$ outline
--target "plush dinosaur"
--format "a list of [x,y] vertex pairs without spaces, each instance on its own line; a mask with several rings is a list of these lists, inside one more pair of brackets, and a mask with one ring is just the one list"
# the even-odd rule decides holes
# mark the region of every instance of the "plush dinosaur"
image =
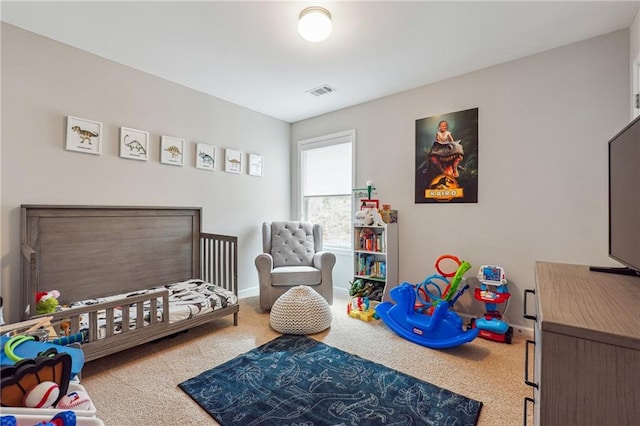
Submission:
[[377,226],[384,226],[385,224],[381,216],[377,210],[373,208],[361,210],[356,213],[355,218],[355,222],[357,225],[370,226],[368,225]]

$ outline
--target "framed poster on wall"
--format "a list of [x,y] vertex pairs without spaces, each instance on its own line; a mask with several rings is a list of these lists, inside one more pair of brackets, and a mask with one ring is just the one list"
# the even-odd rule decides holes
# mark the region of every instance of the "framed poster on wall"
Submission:
[[67,150],[80,152],[89,154],[100,155],[102,146],[102,123],[95,121],[72,116],[67,116],[66,144],[65,146]]
[[416,120],[415,143],[415,203],[478,203],[478,108],[443,114]]

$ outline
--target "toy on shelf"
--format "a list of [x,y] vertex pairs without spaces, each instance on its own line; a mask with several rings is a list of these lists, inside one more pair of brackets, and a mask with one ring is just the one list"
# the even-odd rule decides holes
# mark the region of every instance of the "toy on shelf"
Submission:
[[368,208],[355,213],[354,223],[359,226],[384,226],[385,223],[382,218],[377,209],[373,208]]
[[[479,336],[486,339],[509,344],[512,342],[513,328],[509,326],[503,316],[507,306],[510,295],[508,290],[506,277],[504,269],[500,266],[484,265],[479,268],[477,277],[481,284],[480,287],[475,289],[474,295],[475,299],[485,303],[486,310],[482,318],[472,319],[470,326],[479,330]],[[497,305],[507,303],[502,314],[497,308]]]
[[[440,257],[436,262],[436,269],[440,272],[439,276],[448,284],[445,290],[441,293],[439,286],[435,285],[439,293],[436,298],[427,288],[426,282],[433,284],[429,276],[421,285],[415,286],[406,282],[392,289],[390,293],[391,297],[396,303],[386,302],[379,304],[376,308],[376,312],[380,317],[392,330],[405,339],[424,346],[437,349],[453,347],[472,341],[477,337],[479,330],[475,329],[464,330],[461,318],[451,309],[454,303],[469,286],[464,287],[460,292],[456,293],[463,276],[472,267],[468,262],[460,261],[456,256],[446,255]],[[432,309],[416,311],[416,294],[421,292],[420,288],[431,297],[430,301],[423,300],[423,304],[431,304]],[[454,273],[441,273],[440,262],[444,259],[453,259],[459,266]],[[451,283],[446,279],[452,277]]]
[[382,300],[383,291],[383,287],[382,283],[374,281],[365,281],[364,279],[358,278],[352,282],[350,287],[349,294],[352,297],[366,297],[371,300],[378,301]]

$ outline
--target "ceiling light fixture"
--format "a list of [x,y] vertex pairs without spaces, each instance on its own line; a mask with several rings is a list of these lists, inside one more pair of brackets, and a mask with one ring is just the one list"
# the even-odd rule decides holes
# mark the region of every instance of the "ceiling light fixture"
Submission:
[[299,34],[306,40],[312,42],[319,42],[325,40],[332,33],[332,26],[331,15],[327,9],[321,7],[314,6],[303,9],[300,13],[299,17],[298,30]]

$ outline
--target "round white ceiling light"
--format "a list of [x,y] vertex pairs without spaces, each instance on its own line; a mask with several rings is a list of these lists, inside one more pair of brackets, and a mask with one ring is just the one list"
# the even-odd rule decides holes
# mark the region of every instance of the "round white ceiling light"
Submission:
[[332,25],[331,16],[328,10],[321,7],[314,6],[306,8],[301,11],[299,16],[298,31],[301,36],[306,40],[312,42],[319,42],[325,40],[332,33]]

